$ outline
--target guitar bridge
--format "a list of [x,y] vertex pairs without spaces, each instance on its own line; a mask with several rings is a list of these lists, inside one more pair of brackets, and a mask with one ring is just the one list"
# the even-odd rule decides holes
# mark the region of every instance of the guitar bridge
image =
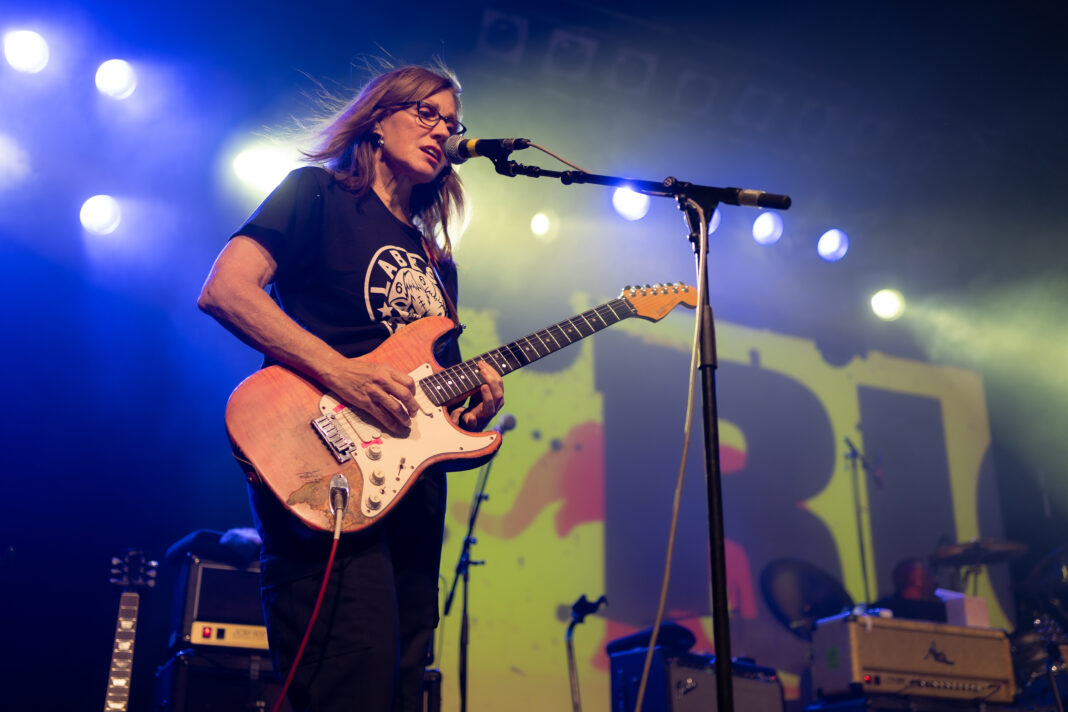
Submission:
[[355,444],[344,433],[337,422],[336,414],[331,413],[322,416],[311,421],[311,423],[339,463],[345,463],[351,459],[351,453],[355,448]]

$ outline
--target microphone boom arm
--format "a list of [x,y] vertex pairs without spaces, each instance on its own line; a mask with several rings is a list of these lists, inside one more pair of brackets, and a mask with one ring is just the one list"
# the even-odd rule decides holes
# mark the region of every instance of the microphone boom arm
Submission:
[[523,164],[501,157],[488,156],[494,164],[497,173],[510,177],[521,175],[529,177],[550,177],[559,179],[562,184],[592,184],[613,187],[625,187],[637,192],[653,196],[675,198],[686,196],[702,204],[713,203],[784,210],[791,206],[792,200],[789,196],[769,193],[763,191],[730,187],[715,187],[694,184],[669,177],[660,182],[630,179],[571,170],[559,171]]

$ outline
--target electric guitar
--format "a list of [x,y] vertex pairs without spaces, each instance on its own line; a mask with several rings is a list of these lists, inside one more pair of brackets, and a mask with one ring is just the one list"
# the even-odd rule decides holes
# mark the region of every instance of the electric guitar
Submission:
[[130,549],[123,558],[113,557],[111,561],[111,583],[122,586],[115,635],[104,708],[105,712],[126,712],[130,693],[135,638],[140,598],[138,589],[154,587],[156,580],[158,562],[147,560],[142,551]]
[[341,526],[345,533],[366,528],[395,506],[427,467],[439,464],[450,471],[478,467],[494,455],[501,443],[501,433],[492,430],[476,433],[465,431],[451,421],[445,406],[476,392],[483,382],[476,364],[482,360],[503,376],[631,316],[657,322],[680,304],[694,309],[697,295],[695,288],[677,284],[625,288],[618,298],[457,365],[444,369],[433,359],[433,343],[455,327],[446,317],[426,317],[408,325],[357,361],[389,364],[409,374],[415,382],[418,407],[407,432],[398,437],[384,431],[368,413],[343,403],[315,383],[282,366],[270,366],[245,379],[230,396],[226,411],[226,426],[236,454],[252,484],[265,485],[284,506],[314,530],[332,531],[335,525],[330,502],[331,479],[338,473],[347,479],[351,493]]

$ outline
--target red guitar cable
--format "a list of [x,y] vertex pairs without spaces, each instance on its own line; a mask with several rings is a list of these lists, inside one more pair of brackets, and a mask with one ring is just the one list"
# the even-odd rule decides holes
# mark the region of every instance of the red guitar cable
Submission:
[[334,504],[335,524],[332,544],[323,579],[307,628],[278,698],[272,708],[272,712],[278,712],[286,698],[288,691],[309,639],[315,621],[320,610],[327,586],[338,546],[341,532],[341,527],[347,495],[347,482],[345,488],[345,493],[335,492],[335,488],[331,487],[331,499]]

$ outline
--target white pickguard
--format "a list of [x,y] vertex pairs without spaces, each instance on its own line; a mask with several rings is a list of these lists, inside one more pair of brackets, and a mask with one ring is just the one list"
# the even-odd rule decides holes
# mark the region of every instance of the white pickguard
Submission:
[[[338,428],[355,446],[348,453],[364,475],[360,510],[365,517],[372,518],[384,512],[424,462],[438,455],[459,455],[484,447],[495,439],[482,437],[476,439],[458,430],[449,422],[445,408],[433,405],[420,389],[416,387],[416,399],[420,410],[412,416],[411,429],[406,437],[395,437],[384,431],[364,413],[341,402],[331,393],[322,395],[319,406],[322,414],[332,418]],[[432,367],[427,362],[409,374],[416,382],[434,373]]]

